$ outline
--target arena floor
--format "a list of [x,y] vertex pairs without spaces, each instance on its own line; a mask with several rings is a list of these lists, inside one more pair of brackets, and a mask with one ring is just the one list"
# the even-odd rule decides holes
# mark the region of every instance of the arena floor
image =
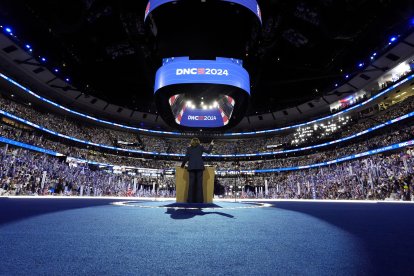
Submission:
[[129,199],[40,198],[0,198],[0,275],[114,275],[292,275],[353,275],[357,274],[372,275],[412,275],[414,271],[414,204],[408,203],[282,201],[264,202],[246,202],[216,201],[212,204],[204,206],[176,204],[172,201]]

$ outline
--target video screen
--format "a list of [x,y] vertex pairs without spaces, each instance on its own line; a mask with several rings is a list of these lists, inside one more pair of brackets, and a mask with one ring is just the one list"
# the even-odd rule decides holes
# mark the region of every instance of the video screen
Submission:
[[196,100],[192,100],[184,94],[178,94],[170,97],[169,102],[172,112],[175,118],[175,122],[179,125],[187,127],[213,128],[225,126],[227,125],[232,115],[235,103],[234,99],[226,95],[218,95],[217,98],[201,99],[197,102]]

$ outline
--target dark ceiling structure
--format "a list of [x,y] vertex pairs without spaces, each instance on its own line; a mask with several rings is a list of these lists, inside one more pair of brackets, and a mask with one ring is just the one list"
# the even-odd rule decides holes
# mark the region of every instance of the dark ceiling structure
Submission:
[[[255,33],[258,43],[252,47],[245,45],[245,64],[251,76],[252,94],[249,113],[253,114],[274,111],[302,103],[333,89],[335,83],[343,81],[345,74],[351,74],[358,70],[358,63],[387,43],[390,37],[406,30],[414,13],[412,1],[371,0],[317,0],[313,1],[299,0],[263,0],[259,2],[262,10],[263,26]],[[152,34],[146,28],[144,22],[144,13],[147,0],[44,0],[38,1],[6,0],[0,2],[0,21],[13,26],[21,39],[30,43],[35,53],[47,57],[47,64],[52,68],[59,68],[59,74],[63,77],[69,76],[72,83],[81,90],[104,100],[136,110],[156,113],[153,95],[154,75],[164,57],[159,54],[168,51],[169,45],[157,45]],[[183,29],[197,30],[197,22],[191,17],[187,24],[181,24]],[[219,25],[222,14],[211,14],[211,20]],[[240,32],[240,29],[234,26],[234,33]],[[206,51],[210,47],[207,40]],[[174,47],[183,47],[176,43]]]

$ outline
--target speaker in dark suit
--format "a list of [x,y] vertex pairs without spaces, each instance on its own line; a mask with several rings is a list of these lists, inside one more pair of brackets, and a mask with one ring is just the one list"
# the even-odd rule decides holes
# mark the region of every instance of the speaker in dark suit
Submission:
[[188,161],[189,182],[189,187],[187,203],[203,203],[203,190],[202,183],[204,167],[204,162],[202,156],[203,152],[209,153],[211,152],[214,144],[212,140],[209,147],[210,148],[206,149],[200,144],[199,138],[193,138],[191,141],[190,147],[187,148],[186,154],[181,165],[182,169]]

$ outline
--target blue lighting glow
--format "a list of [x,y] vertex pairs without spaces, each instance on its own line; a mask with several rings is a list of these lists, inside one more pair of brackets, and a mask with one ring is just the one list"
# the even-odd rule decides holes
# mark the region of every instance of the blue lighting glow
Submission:
[[28,49],[32,48],[31,47],[29,44],[27,44],[24,46]]
[[58,73],[60,71],[58,70],[60,69],[56,68],[55,67],[54,72]]
[[7,33],[12,33],[12,29],[10,27],[6,27],[5,30]]
[[349,77],[348,73],[346,76],[345,74],[345,78],[348,79]]
[[395,42],[397,39],[397,37],[396,36],[392,36],[389,41],[391,42]]
[[45,57],[41,57],[41,61],[46,62],[46,58]]
[[68,82],[71,80],[68,78],[66,78],[65,81]]
[[42,148],[28,144],[20,142],[0,136],[0,143],[10,144],[11,145],[30,150],[43,153],[54,156],[64,156],[63,154],[50,150]]
[[364,66],[364,63],[360,63],[359,62],[358,67],[360,67],[360,68]]

